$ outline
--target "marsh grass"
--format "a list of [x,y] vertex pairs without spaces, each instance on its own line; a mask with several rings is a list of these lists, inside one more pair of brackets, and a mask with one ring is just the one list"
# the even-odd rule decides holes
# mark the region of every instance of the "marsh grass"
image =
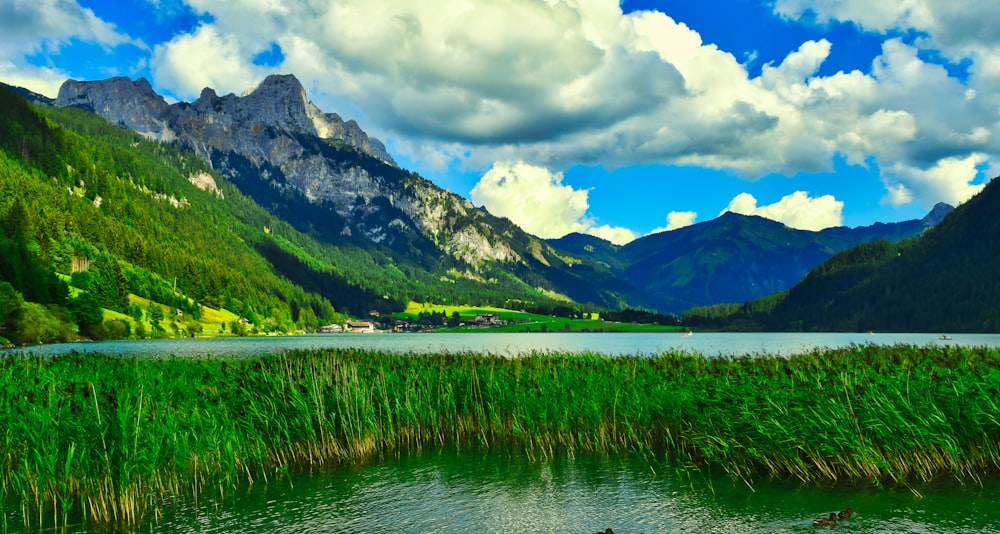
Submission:
[[171,499],[197,500],[202,496],[223,497],[240,485],[422,447],[491,447],[543,456],[583,452],[663,455],[683,467],[720,469],[749,483],[756,477],[791,479],[809,483],[870,481],[909,484],[945,477],[975,483],[1000,471],[1000,352],[990,348],[856,346],[787,358],[755,357],[708,359],[688,354],[614,358],[590,354],[536,354],[513,358],[469,354],[395,355],[353,349],[295,352],[253,359],[131,359],[86,354],[57,357],[9,356],[0,361],[0,499],[34,528],[81,523],[95,527],[135,526],[152,520]]

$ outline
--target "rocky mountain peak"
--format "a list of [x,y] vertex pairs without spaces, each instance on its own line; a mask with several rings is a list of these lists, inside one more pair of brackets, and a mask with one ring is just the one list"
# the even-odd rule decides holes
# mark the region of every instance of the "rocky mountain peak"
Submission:
[[242,152],[256,152],[243,145],[254,140],[254,132],[266,128],[336,140],[389,164],[397,166],[381,142],[368,136],[354,121],[345,121],[335,113],[324,113],[307,98],[305,88],[294,75],[270,75],[257,86],[240,96],[230,94],[220,97],[213,88],[204,88],[196,102],[170,105],[154,91],[149,81],[143,78],[133,81],[125,76],[96,81],[70,80],[64,83],[55,102],[55,106],[70,106],[84,108],[150,138],[166,141],[183,140],[194,143],[196,149],[205,142],[220,149]]
[[307,111],[307,99],[305,89],[294,75],[270,75],[255,88],[245,94],[240,99],[242,106],[253,111],[248,118],[253,123],[258,123],[280,128],[293,133],[302,133],[317,134]]
[[944,217],[954,210],[954,207],[949,204],[942,202],[938,202],[932,209],[922,220],[926,227],[931,227],[936,225],[942,221]]
[[266,78],[256,87],[245,92],[241,99],[249,108],[254,110],[254,119],[261,124],[280,128],[293,133],[306,133],[325,139],[337,139],[395,167],[395,162],[380,141],[369,137],[354,120],[344,121],[337,113],[325,113],[309,100],[305,89],[301,83],[294,75],[271,75]]
[[218,96],[215,90],[209,87],[205,87],[202,91],[198,99],[195,104],[202,102],[210,102],[218,98]]
[[111,122],[120,124],[148,137],[164,139],[173,139],[163,119],[169,107],[165,100],[154,91],[149,81],[143,78],[133,81],[126,77],[115,77],[106,80],[98,81],[86,81],[68,80],[61,87],[54,104],[58,106],[69,106],[80,107],[101,115]]
[[252,96],[256,96],[260,98],[266,98],[289,101],[297,101],[297,104],[304,105],[307,100],[306,92],[300,81],[293,74],[274,74],[268,76],[259,84],[256,87],[244,92],[243,97]]

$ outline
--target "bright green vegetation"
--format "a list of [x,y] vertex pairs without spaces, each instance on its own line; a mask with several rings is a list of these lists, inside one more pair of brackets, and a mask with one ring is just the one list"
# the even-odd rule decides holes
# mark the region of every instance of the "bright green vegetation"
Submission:
[[[132,316],[140,315],[129,300],[130,293],[155,302],[170,310],[182,309],[187,323],[198,320],[203,307],[231,310],[263,331],[287,330],[339,319],[328,297],[307,291],[275,273],[270,263],[256,251],[255,245],[269,238],[264,228],[287,232],[292,239],[307,239],[273,217],[219,177],[197,156],[171,145],[153,142],[80,110],[32,107],[5,89],[0,89],[0,291],[10,305],[0,308],[0,334],[16,343],[64,341],[78,334],[91,338],[120,337],[122,322],[103,323],[104,310]],[[199,190],[188,178],[201,175],[213,176],[221,193]],[[30,324],[45,324],[45,329],[25,330]]]
[[[394,317],[408,319],[414,328],[431,328],[439,332],[512,332],[516,333],[537,332],[649,332],[678,331],[683,327],[676,325],[661,325],[644,322],[630,322],[610,321],[602,319],[600,314],[592,312],[580,312],[568,307],[546,309],[551,313],[563,313],[556,315],[491,307],[455,306],[416,303],[411,302],[404,312],[395,313]],[[482,315],[496,315],[498,324],[476,323],[476,317]],[[626,312],[607,312],[613,315],[622,315]]]
[[555,317],[549,317],[543,321],[537,321],[521,324],[508,324],[504,326],[489,329],[490,332],[511,332],[515,333],[528,332],[602,332],[606,333],[615,332],[651,332],[678,331],[681,327],[651,325],[647,324],[622,323],[597,320],[567,319]]
[[512,359],[471,354],[393,355],[357,350],[298,352],[254,359],[131,359],[76,355],[57,358],[8,357],[0,361],[0,458],[0,489],[5,506],[19,507],[34,526],[81,521],[95,525],[128,525],[152,519],[168,497],[195,499],[206,492],[225,495],[238,484],[281,477],[290,470],[312,469],[420,447],[487,447],[544,456],[582,452],[664,455],[682,467],[718,469],[749,482],[760,477],[802,480],[807,483],[872,481],[910,484],[945,476],[972,483],[1000,472],[1000,351],[981,349],[858,346],[788,358],[754,357],[715,360],[687,354],[616,358],[587,354],[536,354]]

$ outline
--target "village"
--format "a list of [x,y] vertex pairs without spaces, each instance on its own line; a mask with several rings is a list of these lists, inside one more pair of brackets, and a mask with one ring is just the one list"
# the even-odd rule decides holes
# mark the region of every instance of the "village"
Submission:
[[471,322],[463,322],[457,312],[450,318],[443,316],[436,322],[422,321],[414,322],[406,318],[394,319],[387,328],[380,328],[379,323],[369,320],[349,320],[342,324],[333,324],[321,326],[318,330],[319,333],[368,333],[391,332],[395,333],[433,331],[438,327],[468,327],[489,328],[505,326],[508,321],[499,317],[497,313],[477,313]]

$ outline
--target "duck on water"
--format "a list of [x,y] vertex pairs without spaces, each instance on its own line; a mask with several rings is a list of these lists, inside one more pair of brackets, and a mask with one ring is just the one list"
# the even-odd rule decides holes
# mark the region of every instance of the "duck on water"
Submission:
[[829,526],[836,525],[838,520],[850,519],[853,516],[854,512],[852,508],[849,507],[839,512],[831,512],[828,517],[822,517],[814,520],[812,524],[819,526]]

